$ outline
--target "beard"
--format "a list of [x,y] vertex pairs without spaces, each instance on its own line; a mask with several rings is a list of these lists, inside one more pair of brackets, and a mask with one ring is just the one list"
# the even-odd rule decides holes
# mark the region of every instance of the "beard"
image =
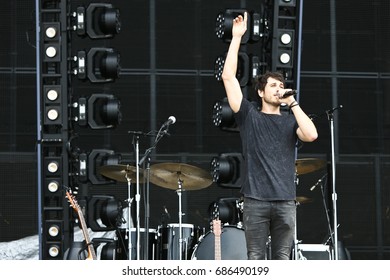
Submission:
[[262,99],[262,102],[275,107],[279,107],[280,106],[282,102],[278,99],[275,100],[275,98],[273,95],[271,98],[267,96],[264,95]]

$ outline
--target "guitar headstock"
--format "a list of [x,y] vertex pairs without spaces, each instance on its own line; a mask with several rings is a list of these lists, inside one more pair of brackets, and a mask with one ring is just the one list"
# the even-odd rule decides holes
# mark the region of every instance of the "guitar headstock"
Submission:
[[74,210],[77,212],[80,210],[80,207],[78,203],[73,194],[71,194],[70,190],[66,190],[66,197],[67,197],[69,202]]

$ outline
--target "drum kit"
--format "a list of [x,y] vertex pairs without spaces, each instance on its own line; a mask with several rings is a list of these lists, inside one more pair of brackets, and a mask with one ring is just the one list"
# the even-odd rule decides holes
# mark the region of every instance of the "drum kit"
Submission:
[[[153,184],[176,192],[178,199],[178,223],[172,223],[159,226],[155,229],[133,227],[131,211],[128,212],[128,221],[124,238],[128,243],[128,253],[126,258],[130,259],[161,260],[186,260],[190,259],[205,260],[214,260],[215,236],[211,230],[205,233],[201,228],[194,225],[182,222],[182,216],[186,215],[182,211],[182,192],[198,190],[209,187],[213,181],[210,173],[198,167],[183,163],[159,163],[150,166],[148,174],[142,170],[138,171],[136,167],[129,165],[111,165],[103,166],[98,170],[101,175],[119,182],[127,182],[129,189],[128,203],[131,207],[130,186],[132,181],[142,182],[146,178]],[[222,228],[220,243],[222,259],[246,259],[246,247],[244,231],[242,227],[242,216],[243,202],[237,198],[223,198],[216,201],[219,205],[219,214],[224,224]],[[326,166],[326,161],[313,158],[296,159],[296,174],[305,174],[322,169]],[[296,198],[298,204],[311,203],[312,199],[300,196]]]

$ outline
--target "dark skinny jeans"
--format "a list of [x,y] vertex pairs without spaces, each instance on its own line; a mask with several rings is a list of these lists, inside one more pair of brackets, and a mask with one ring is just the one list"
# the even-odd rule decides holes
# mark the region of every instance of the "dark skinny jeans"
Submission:
[[248,260],[262,260],[266,259],[281,260],[288,260],[290,259],[295,237],[296,215],[296,203],[294,200],[288,201],[262,201],[250,198],[244,198],[243,209],[243,224],[246,237]]

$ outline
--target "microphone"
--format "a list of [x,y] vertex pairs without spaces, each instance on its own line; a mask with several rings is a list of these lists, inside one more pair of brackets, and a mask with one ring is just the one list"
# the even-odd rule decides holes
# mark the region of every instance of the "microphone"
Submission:
[[282,95],[281,99],[285,98],[289,96],[296,95],[297,93],[297,91],[295,90],[291,90],[286,92]]
[[163,128],[164,126],[168,126],[175,123],[176,122],[176,118],[174,116],[170,116],[167,121],[163,124]]
[[315,185],[313,185],[310,189],[310,191],[313,191],[321,182],[322,184],[322,178],[318,180]]

